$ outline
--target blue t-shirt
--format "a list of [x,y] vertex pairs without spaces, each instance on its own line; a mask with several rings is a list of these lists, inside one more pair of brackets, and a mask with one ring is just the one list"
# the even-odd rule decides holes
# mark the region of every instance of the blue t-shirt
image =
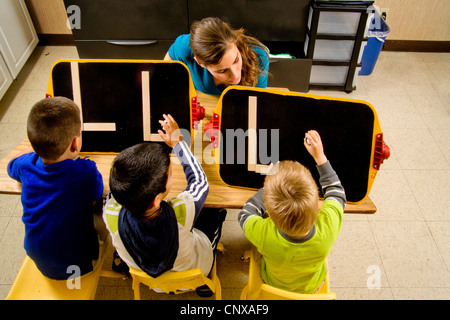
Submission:
[[94,161],[78,158],[74,160],[69,159],[50,165],[45,165],[37,154],[33,152],[14,158],[8,165],[7,171],[10,177],[22,183],[22,195],[23,215],[22,219],[25,225],[25,233],[24,246],[28,256],[33,260],[40,271],[49,278],[60,280],[67,279],[74,274],[73,270],[68,272],[67,268],[72,265],[78,266],[82,275],[93,270],[92,260],[98,258],[98,240],[93,221],[93,201],[101,198],[103,191],[103,184],[102,177]]
[[[194,56],[189,44],[190,34],[185,34],[178,37],[169,49],[169,56],[174,60],[180,61],[187,65],[190,71],[193,82],[196,89],[204,93],[213,95],[220,96],[223,90],[221,90],[215,85],[213,76],[211,74],[207,69],[202,67],[195,61]],[[263,71],[259,76],[256,87],[263,88],[267,87],[267,83],[269,64],[269,59],[267,53],[261,48],[257,46],[253,47],[258,56],[260,65]]]

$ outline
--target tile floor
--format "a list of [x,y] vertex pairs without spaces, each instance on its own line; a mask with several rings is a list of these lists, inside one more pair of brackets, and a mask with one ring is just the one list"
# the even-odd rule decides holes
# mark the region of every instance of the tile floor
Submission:
[[[422,53],[388,52],[382,51],[374,71],[370,76],[358,77],[357,88],[353,93],[322,91],[315,91],[311,93],[359,99],[370,102],[377,111],[386,141],[391,149],[391,158],[384,163],[369,195],[379,210],[373,215],[345,214],[341,233],[329,257],[331,286],[339,299],[450,299],[450,120],[450,53]],[[30,107],[45,95],[50,67],[57,58],[78,58],[75,47],[37,47],[14,83],[0,102],[0,159],[7,154],[26,137],[26,119]],[[0,299],[6,296],[25,255],[23,244],[24,229],[21,217],[20,196],[0,195]],[[248,265],[241,260],[242,253],[250,247],[236,221],[238,210],[230,210],[224,225],[222,241],[227,250],[226,254],[218,256],[218,272],[222,285],[224,299],[238,299],[242,288],[247,281]],[[96,299],[133,299],[131,280],[109,279],[100,279]],[[142,297],[148,299],[197,299],[195,293],[175,297],[153,293],[143,289]],[[105,264],[110,265],[111,257]]]

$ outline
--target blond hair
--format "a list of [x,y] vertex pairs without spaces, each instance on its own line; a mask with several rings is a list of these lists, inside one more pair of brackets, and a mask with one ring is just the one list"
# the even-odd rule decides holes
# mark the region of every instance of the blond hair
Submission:
[[317,185],[308,169],[298,162],[286,160],[278,163],[278,169],[277,173],[269,175],[265,178],[263,193],[264,201],[268,214],[278,229],[290,236],[297,237],[305,235],[313,226],[317,216],[318,210],[318,202],[319,198]]
[[210,17],[202,20],[193,22],[190,32],[190,46],[198,62],[206,66],[220,63],[230,44],[235,44],[239,51],[242,57],[242,74],[240,84],[246,86],[256,86],[258,81],[258,77],[263,71],[259,63],[258,56],[254,49],[257,46],[262,48],[268,54],[267,49],[261,42],[254,38],[245,34],[244,29],[233,30],[230,25],[215,17]]

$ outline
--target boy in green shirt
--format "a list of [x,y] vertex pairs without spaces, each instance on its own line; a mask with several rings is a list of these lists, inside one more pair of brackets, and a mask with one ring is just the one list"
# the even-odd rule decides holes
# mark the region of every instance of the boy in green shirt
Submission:
[[309,170],[298,162],[290,161],[282,161],[277,164],[277,171],[268,175],[265,180],[263,188],[247,201],[238,217],[238,221],[247,238],[257,249],[261,255],[261,274],[265,283],[280,289],[298,293],[313,293],[319,290],[324,282],[326,275],[326,265],[325,261],[339,233],[346,201],[345,192],[338,177],[324,154],[321,138],[317,131],[311,130],[306,135],[304,142],[305,147],[315,160],[320,177],[319,181],[323,191],[324,197],[322,208],[318,210],[319,195],[317,186]]

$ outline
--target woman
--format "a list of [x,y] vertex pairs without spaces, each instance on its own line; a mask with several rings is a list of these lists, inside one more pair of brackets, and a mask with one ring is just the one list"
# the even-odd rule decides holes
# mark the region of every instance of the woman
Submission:
[[265,88],[267,84],[269,61],[267,48],[255,38],[245,35],[243,29],[234,30],[226,23],[217,18],[206,18],[202,20],[194,22],[191,27],[191,33],[179,36],[166,54],[164,60],[177,60],[186,64],[189,69],[196,89],[204,93],[219,96],[226,87],[237,84]]

